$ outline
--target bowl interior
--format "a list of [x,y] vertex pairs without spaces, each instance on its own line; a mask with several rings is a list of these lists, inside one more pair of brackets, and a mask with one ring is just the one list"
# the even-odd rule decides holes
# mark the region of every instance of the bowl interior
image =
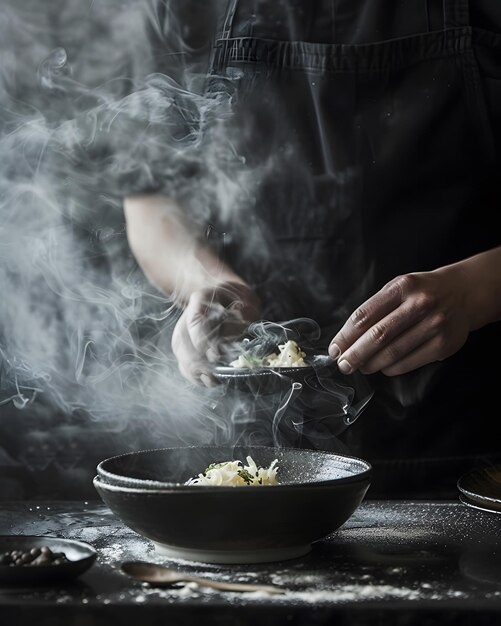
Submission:
[[260,466],[267,467],[277,458],[278,466],[277,479],[280,485],[317,484],[334,481],[354,481],[366,479],[371,470],[370,464],[363,460],[353,457],[312,450],[258,446],[243,446],[233,447],[208,446],[204,447],[167,448],[129,453],[104,460],[98,466],[97,471],[100,479],[109,484],[119,485],[134,488],[169,488],[182,485],[189,479],[204,471],[209,464],[241,459],[244,464],[248,455]]

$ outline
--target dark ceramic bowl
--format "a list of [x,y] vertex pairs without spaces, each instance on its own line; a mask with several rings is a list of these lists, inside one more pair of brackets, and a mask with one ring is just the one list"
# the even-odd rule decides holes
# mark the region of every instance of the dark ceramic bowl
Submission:
[[[94,484],[101,498],[125,524],[154,543],[158,552],[166,556],[194,561],[221,563],[244,563],[274,561],[297,557],[308,553],[312,544],[338,529],[352,514],[362,501],[370,484],[372,470],[369,463],[360,459],[318,451],[264,447],[189,447],[142,451],[105,459],[98,466]],[[201,472],[211,463],[237,459],[244,461],[249,454],[260,466],[268,467],[274,459],[278,460],[277,486],[255,487],[209,487],[183,484],[190,478]]]
[[265,368],[266,367],[246,368],[237,368],[219,365],[213,368],[212,372],[215,378],[221,383],[227,384],[231,388],[241,391],[253,393],[268,394],[280,391],[284,386],[289,387],[291,382],[297,382],[302,384],[307,384],[315,374],[316,370],[313,366],[299,367]]
[[278,399],[291,398],[289,411],[299,414],[305,423],[311,422],[314,431],[314,424],[319,421],[327,421],[330,425],[331,434],[338,434],[357,419],[372,397],[374,392],[368,378],[359,372],[346,376],[341,373],[336,363],[323,355],[315,355],[310,358],[311,365],[305,367],[279,368],[234,368],[230,366],[216,366],[212,371],[214,378],[226,386],[229,393],[249,395],[262,401],[269,401],[270,405],[277,406],[281,403]]

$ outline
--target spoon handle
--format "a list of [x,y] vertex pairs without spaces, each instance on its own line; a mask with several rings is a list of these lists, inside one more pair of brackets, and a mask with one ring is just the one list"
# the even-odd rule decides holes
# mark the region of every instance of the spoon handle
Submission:
[[202,586],[208,587],[219,590],[246,592],[258,592],[260,591],[272,594],[280,594],[284,593],[284,590],[276,586],[256,584],[242,583],[237,583],[218,581],[202,577],[192,576],[179,576],[179,582],[194,582]]

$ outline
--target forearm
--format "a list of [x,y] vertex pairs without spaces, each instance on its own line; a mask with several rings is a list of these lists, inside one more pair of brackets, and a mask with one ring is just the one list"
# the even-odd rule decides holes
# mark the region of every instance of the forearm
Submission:
[[469,330],[476,330],[490,323],[501,320],[501,246],[468,258],[446,268],[459,271],[461,279],[468,287],[464,304],[471,321]]
[[215,288],[224,283],[230,282],[244,284],[243,280],[226,265],[220,261],[215,253],[183,215],[178,205],[172,200],[164,196],[156,195],[128,196],[124,201],[124,207],[129,245],[139,265],[150,282],[161,291],[169,295],[179,304],[185,304],[192,293],[200,289]]

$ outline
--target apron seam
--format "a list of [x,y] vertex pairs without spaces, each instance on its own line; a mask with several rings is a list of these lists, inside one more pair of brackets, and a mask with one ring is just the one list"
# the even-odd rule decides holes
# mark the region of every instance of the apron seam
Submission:
[[[212,74],[225,67],[228,63],[259,64],[267,68],[317,71],[334,74],[354,71],[381,72],[410,66],[435,58],[443,58],[462,54],[472,48],[472,31],[468,26],[446,31],[439,31],[368,44],[319,44],[311,42],[295,42],[244,37],[218,40],[215,45],[214,63],[211,69]],[[325,61],[318,63],[309,62],[304,58],[316,55]],[[422,47],[427,39],[433,39],[428,45],[435,47],[423,53]],[[286,55],[295,55],[294,61],[286,61]],[[241,46],[247,44],[247,49],[243,51]],[[391,59],[385,60],[383,54]]]
[[[355,69],[351,68],[341,69],[324,68],[314,65],[303,64],[299,67],[296,65],[291,65],[283,63],[272,67],[264,65],[267,70],[287,70],[327,74],[334,75],[360,73],[384,73],[390,71],[397,71],[405,68],[409,68],[434,59],[443,59],[452,57],[456,57],[460,54],[465,54],[466,50],[460,53],[452,51],[445,54],[435,55],[418,59],[410,63],[401,65],[387,64],[376,67],[367,66],[362,68]],[[263,64],[263,61],[243,60],[233,61],[234,63],[249,64],[254,63]],[[213,75],[217,76],[217,72]]]

